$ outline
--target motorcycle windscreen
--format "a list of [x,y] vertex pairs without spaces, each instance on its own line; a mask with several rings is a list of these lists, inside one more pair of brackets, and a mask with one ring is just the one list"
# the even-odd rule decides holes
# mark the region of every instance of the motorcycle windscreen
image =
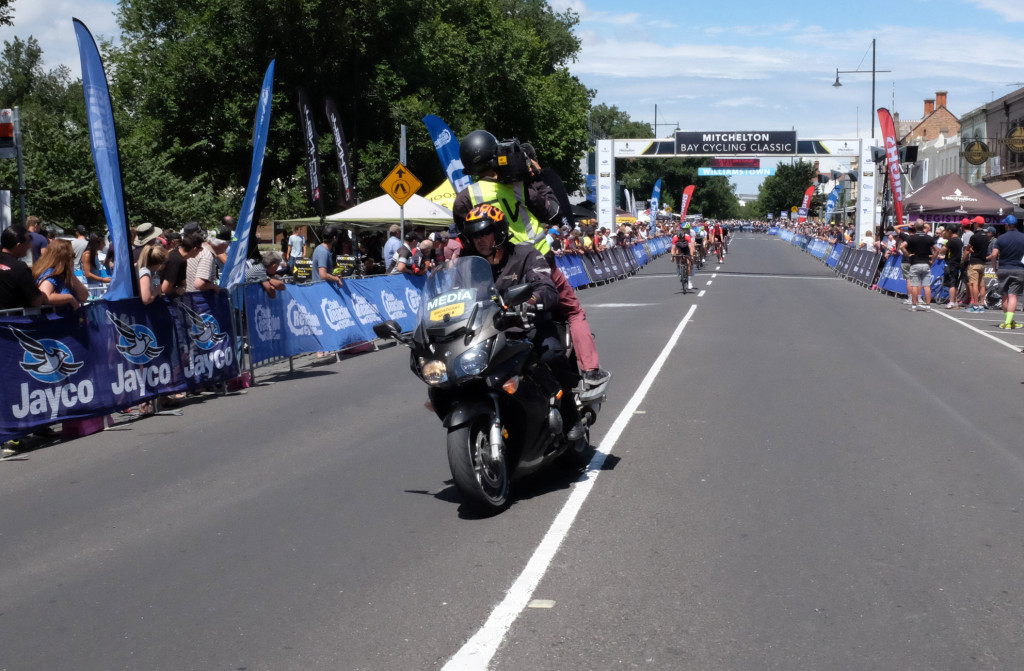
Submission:
[[427,328],[456,323],[467,319],[472,312],[473,306],[479,302],[490,302],[496,294],[490,264],[480,256],[460,257],[453,262],[442,267],[428,277],[421,295],[420,307],[417,316],[416,328],[422,325]]

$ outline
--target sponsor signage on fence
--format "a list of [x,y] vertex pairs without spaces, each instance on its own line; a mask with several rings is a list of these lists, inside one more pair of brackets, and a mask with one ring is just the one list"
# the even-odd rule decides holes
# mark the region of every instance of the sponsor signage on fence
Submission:
[[0,438],[21,435],[38,426],[102,415],[161,395],[198,388],[237,377],[238,370],[229,303],[225,295],[196,292],[174,299],[161,298],[146,307],[139,299],[92,303],[72,314],[6,317],[0,319],[0,374],[7,383],[0,389]]

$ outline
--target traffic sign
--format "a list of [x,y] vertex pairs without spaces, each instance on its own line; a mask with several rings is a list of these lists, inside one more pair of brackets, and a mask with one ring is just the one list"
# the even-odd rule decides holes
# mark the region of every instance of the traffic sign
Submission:
[[402,207],[422,185],[422,184],[403,164],[399,163],[380,184],[387,194]]

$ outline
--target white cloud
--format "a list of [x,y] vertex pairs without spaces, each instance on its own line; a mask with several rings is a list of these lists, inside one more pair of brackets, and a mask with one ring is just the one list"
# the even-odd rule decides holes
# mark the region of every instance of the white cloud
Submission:
[[101,38],[118,38],[120,31],[115,21],[116,2],[112,0],[19,0],[14,3],[14,26],[0,27],[0,41],[13,41],[14,36],[26,41],[30,36],[36,37],[43,52],[43,58],[46,69],[52,69],[63,63],[72,69],[73,77],[80,77],[80,62],[72,18],[77,18],[85,24],[99,43]]
[[766,107],[765,101],[760,98],[749,96],[746,97],[739,97],[722,99],[713,104],[719,107],[743,107],[747,108],[752,107]]
[[1024,5],[1012,0],[967,0],[982,8],[989,10],[998,14],[1008,21],[1015,22],[1024,22]]

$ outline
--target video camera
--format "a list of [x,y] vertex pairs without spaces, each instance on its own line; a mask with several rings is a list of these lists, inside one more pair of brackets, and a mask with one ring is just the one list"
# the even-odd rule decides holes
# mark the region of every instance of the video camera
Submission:
[[497,181],[501,183],[511,183],[519,181],[525,181],[529,176],[529,160],[517,138],[509,139],[498,143],[494,161],[494,168],[498,176]]

